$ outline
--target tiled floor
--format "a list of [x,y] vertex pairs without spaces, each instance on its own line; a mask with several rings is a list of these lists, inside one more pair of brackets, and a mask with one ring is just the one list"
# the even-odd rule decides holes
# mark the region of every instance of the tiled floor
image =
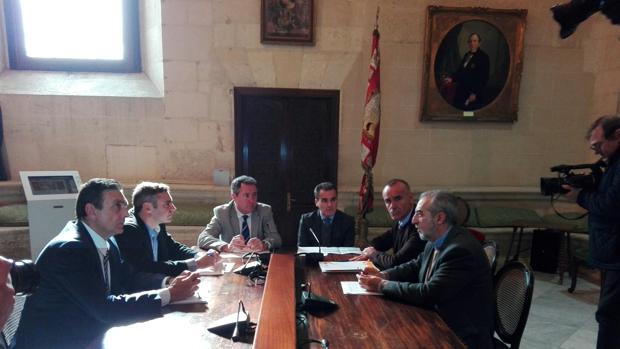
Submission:
[[520,347],[526,349],[550,349],[554,348],[569,349],[580,349],[595,348],[597,331],[598,327],[594,317],[599,294],[599,286],[579,278],[575,292],[571,294],[567,292],[569,280],[564,279],[564,285],[558,285],[558,279],[557,275],[535,272],[535,280],[532,305]]

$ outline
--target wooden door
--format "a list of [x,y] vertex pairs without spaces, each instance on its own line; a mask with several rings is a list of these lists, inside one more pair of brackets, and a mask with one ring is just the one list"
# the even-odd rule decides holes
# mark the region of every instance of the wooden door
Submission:
[[235,116],[236,176],[244,174],[257,178],[258,183],[259,201],[271,205],[274,211],[274,217],[285,246],[295,246],[297,239],[297,228],[300,215],[315,209],[313,191],[315,185],[326,180],[337,183],[339,92],[334,90],[310,90],[247,88],[235,88]]

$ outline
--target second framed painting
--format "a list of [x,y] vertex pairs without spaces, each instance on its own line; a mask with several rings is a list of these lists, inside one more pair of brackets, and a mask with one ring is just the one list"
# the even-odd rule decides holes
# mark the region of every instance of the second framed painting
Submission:
[[470,121],[515,122],[518,114],[518,96],[523,63],[523,45],[527,10],[514,10],[479,8],[465,8],[428,6],[427,13],[421,104],[421,121]]
[[287,44],[310,45],[314,45],[314,0],[261,0],[261,43],[266,44]]

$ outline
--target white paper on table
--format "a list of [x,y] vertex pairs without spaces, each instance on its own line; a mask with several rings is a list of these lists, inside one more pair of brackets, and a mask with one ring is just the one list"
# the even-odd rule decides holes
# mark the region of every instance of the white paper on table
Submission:
[[231,259],[236,258],[240,258],[246,253],[244,252],[222,252],[219,254],[221,258],[225,259],[227,258]]
[[185,299],[169,303],[169,305],[189,304],[205,304],[208,302],[207,301],[201,298],[198,292],[191,296]]
[[[361,254],[360,248],[356,247],[323,247],[323,245],[320,249],[324,255],[331,254],[340,254],[338,255],[347,254]],[[299,246],[296,254],[318,253],[319,251],[319,247],[313,246]]]
[[346,261],[342,262],[332,261],[320,261],[319,266],[322,272],[326,273],[333,272],[360,272],[364,270],[368,265],[368,261]]
[[343,294],[360,295],[381,295],[381,293],[375,292],[371,292],[361,287],[357,281],[341,281],[341,285],[343,292]]
[[358,247],[338,247],[339,254],[360,254],[362,253],[360,248]]
[[222,275],[225,273],[229,273],[233,268],[235,264],[236,263],[228,262],[222,262],[210,267],[195,270],[199,273],[200,276],[217,276]]

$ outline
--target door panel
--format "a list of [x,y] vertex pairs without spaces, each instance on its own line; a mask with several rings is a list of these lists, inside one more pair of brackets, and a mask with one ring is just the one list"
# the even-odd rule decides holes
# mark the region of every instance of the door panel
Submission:
[[295,246],[297,238],[297,227],[300,215],[314,209],[313,187],[323,181],[337,181],[338,130],[338,91],[274,89],[235,88],[235,133],[236,155],[236,175],[246,174],[255,177],[259,183],[259,201],[272,205],[274,212],[274,217],[285,246]]

